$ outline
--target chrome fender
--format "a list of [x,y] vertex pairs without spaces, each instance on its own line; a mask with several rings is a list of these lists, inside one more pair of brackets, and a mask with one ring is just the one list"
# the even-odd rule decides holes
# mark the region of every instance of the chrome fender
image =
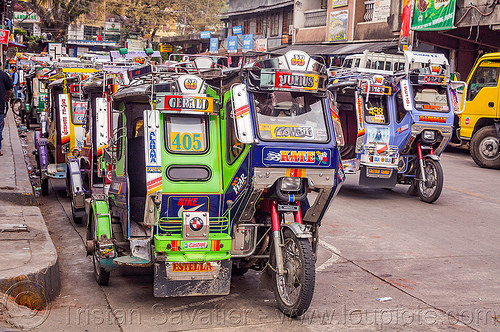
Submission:
[[286,228],[290,229],[297,238],[312,238],[312,234],[308,231],[307,231],[303,225],[295,222],[290,222],[292,223],[287,223],[281,226],[284,228]]

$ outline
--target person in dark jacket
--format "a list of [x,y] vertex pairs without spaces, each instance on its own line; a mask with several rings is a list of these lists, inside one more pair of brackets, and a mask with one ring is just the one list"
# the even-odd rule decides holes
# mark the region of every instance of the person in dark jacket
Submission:
[[[2,70],[0,70],[0,156],[4,155],[1,151],[2,145],[1,145],[3,137],[2,135],[4,124],[4,120],[7,113],[8,108],[6,104],[10,98],[11,91],[13,88],[12,80],[8,74]],[[1,68],[1,63],[0,66]]]

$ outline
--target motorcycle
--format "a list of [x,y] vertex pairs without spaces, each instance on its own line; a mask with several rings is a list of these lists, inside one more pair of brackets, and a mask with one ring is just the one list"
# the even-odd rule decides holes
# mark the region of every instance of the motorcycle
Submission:
[[[290,51],[284,55],[256,61],[253,65],[243,67],[241,74],[242,83],[234,84],[230,89],[231,101],[230,107],[232,141],[228,147],[231,154],[244,161],[231,181],[234,193],[228,198],[235,221],[233,228],[234,245],[231,253],[236,271],[242,273],[251,268],[271,276],[276,301],[280,310],[287,316],[296,317],[306,312],[311,302],[315,285],[315,264],[319,239],[319,228],[330,203],[339,190],[344,180],[344,175],[340,161],[339,147],[342,143],[340,122],[332,118],[333,104],[326,94],[327,76],[326,67],[301,51]],[[315,196],[315,201],[309,206],[309,200]],[[240,143],[245,144],[245,149],[241,148]]]

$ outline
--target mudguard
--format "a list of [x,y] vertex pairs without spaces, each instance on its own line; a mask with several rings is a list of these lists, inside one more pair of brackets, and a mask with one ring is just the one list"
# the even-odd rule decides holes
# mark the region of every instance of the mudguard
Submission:
[[95,233],[91,235],[97,240],[94,247],[98,253],[99,259],[99,264],[108,271],[118,266],[112,260],[117,257],[116,253],[116,249],[113,243],[112,238],[111,218],[107,202],[104,197],[93,197],[91,205],[91,211],[89,215],[88,230],[91,230],[90,219],[91,214],[95,223]]
[[83,210],[85,207],[85,201],[83,183],[81,175],[79,161],[74,157],[69,157],[67,161],[67,165],[68,175],[70,178],[70,190],[71,198],[73,202],[75,209]]
[[35,147],[38,152],[38,156],[40,164],[40,169],[41,171],[45,171],[47,169],[49,162],[47,144],[47,138],[43,138],[42,135],[41,131],[36,130],[38,131],[35,131]]
[[294,222],[290,222],[292,223],[287,223],[282,226],[282,227],[290,229],[294,234],[297,238],[312,238],[312,234],[310,232],[306,231],[304,226],[301,224]]
[[427,155],[423,158],[429,158],[434,160],[438,162],[440,161],[440,157],[436,155],[432,154],[428,154],[430,155]]

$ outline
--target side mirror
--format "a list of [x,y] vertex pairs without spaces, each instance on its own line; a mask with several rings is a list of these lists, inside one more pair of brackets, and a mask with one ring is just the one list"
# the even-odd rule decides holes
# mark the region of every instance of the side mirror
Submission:
[[410,113],[413,109],[412,104],[412,99],[410,93],[410,89],[408,80],[406,78],[402,78],[400,82],[401,91],[403,102],[404,109]]
[[454,109],[454,113],[457,114],[461,114],[465,109],[465,98],[467,94],[467,86],[466,82],[462,81],[451,81],[450,92],[452,100],[452,104]]
[[455,72],[451,73],[450,77],[452,81],[459,81],[461,80],[461,76],[459,72]]
[[253,130],[253,125],[252,118],[250,112],[248,96],[245,84],[236,84],[231,87],[231,95],[232,107],[231,118],[233,119],[235,126],[237,139],[242,143],[247,144],[252,144],[254,139]]
[[336,107],[335,98],[332,92],[328,90],[327,95],[328,104],[330,109],[330,113],[332,116],[337,146],[343,146],[345,145],[345,141],[343,133],[343,131],[340,119],[339,114],[338,108]]

